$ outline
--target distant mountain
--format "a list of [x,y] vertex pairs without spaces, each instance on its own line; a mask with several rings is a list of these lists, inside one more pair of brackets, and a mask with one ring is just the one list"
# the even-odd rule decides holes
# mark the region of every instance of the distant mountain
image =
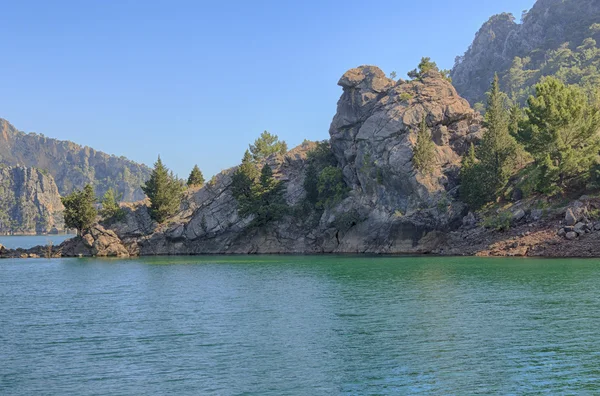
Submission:
[[56,230],[62,230],[64,226],[62,213],[64,209],[60,199],[58,189],[53,179],[47,172],[34,168],[1,166],[0,171],[0,233],[5,234],[9,233],[26,234],[46,233]]
[[600,0],[538,0],[529,12],[524,12],[521,23],[516,23],[513,15],[505,13],[491,17],[478,31],[472,44],[463,56],[457,57],[451,76],[457,91],[472,104],[485,101],[485,95],[496,72],[500,75],[502,89],[522,103],[532,92],[532,86],[544,76],[553,75],[570,84],[577,84],[588,87],[597,86],[600,82]]
[[151,171],[147,166],[133,162],[123,157],[118,157],[100,152],[88,147],[84,147],[69,141],[63,141],[46,137],[42,135],[33,133],[25,133],[18,130],[6,120],[0,118],[0,163],[9,166],[20,166],[31,167],[47,171],[54,179],[61,195],[65,195],[90,183],[94,186],[98,196],[102,196],[106,190],[112,187],[123,195],[123,201],[137,201],[145,197],[140,187],[149,177]]

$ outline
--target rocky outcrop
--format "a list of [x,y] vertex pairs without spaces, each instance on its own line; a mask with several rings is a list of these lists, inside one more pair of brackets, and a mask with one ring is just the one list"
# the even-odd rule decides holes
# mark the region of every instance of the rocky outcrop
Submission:
[[52,177],[47,173],[38,169],[22,167],[1,167],[0,172],[0,233],[31,234],[48,233],[54,231],[63,231],[64,223],[62,215],[63,207],[57,187]]
[[[564,45],[572,49],[582,44],[583,40],[589,36],[600,40],[600,34],[594,34],[590,30],[591,25],[600,21],[600,3],[595,0],[538,0],[530,11],[523,14],[521,23],[517,23],[513,15],[506,13],[491,17],[478,31],[472,44],[463,56],[457,57],[451,76],[458,92],[472,104],[485,101],[485,96],[495,72],[499,74],[505,90],[524,88],[517,80],[533,72],[530,71],[516,77],[515,81],[506,81],[502,78],[510,68],[515,57],[527,58],[526,70],[536,69],[547,60],[549,51],[555,50]],[[547,69],[558,69],[568,64],[559,64]],[[526,85],[537,81],[526,82]],[[553,71],[547,70],[545,75]]]
[[[386,77],[380,69],[372,66],[364,66],[349,71],[338,81],[344,92],[338,103],[338,109],[330,128],[331,143],[332,149],[342,167],[347,182],[362,199],[369,201],[380,210],[390,213],[401,212],[406,215],[411,215],[431,208],[443,199],[452,200],[456,186],[461,157],[471,144],[481,137],[481,118],[457,93],[453,86],[437,72],[430,72],[420,80],[396,83]],[[435,170],[431,175],[415,171],[412,161],[417,132],[424,117],[435,144]]]
[[72,238],[64,242],[55,249],[63,257],[129,257],[129,252],[115,233],[111,230],[107,230],[100,225],[96,225],[81,236]]
[[145,198],[140,186],[148,179],[150,172],[149,168],[121,157],[112,156],[87,147],[83,147],[71,142],[52,139],[33,133],[26,134],[18,130],[4,119],[0,119],[0,163],[11,166],[22,166],[33,167],[47,171],[54,179],[61,195],[65,195],[90,183],[94,185],[98,196],[102,196],[110,187],[123,194],[123,201],[135,201]]
[[[232,253],[412,253],[429,251],[444,240],[443,230],[460,225],[465,209],[464,205],[456,200],[457,180],[461,157],[470,143],[481,137],[480,117],[456,92],[452,85],[437,72],[431,72],[418,81],[397,83],[387,78],[380,69],[369,65],[347,71],[338,83],[344,89],[330,129],[332,151],[338,161],[350,190],[348,197],[338,204],[323,211],[301,213],[300,206],[305,194],[303,186],[307,154],[316,144],[307,142],[284,155],[273,155],[266,160],[274,171],[275,177],[286,184],[285,198],[291,210],[285,218],[261,228],[251,227],[252,218],[240,218],[237,211],[237,203],[231,193],[231,177],[235,169],[224,171],[201,189],[188,192],[178,214],[162,225],[155,224],[149,217],[147,202],[124,206],[126,219],[111,226],[132,255]],[[412,160],[417,130],[424,116],[435,142],[436,168],[431,175],[415,171]]]

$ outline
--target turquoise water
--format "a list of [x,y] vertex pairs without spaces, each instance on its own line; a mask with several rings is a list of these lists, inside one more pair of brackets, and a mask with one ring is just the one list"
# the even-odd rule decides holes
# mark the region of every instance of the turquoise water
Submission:
[[46,246],[50,242],[55,246],[57,246],[65,240],[74,237],[74,235],[37,235],[35,236],[0,236],[0,244],[10,249],[22,248],[27,249],[37,246],[41,245]]
[[537,260],[533,259],[312,257],[253,256],[249,257],[198,257],[119,260],[79,259],[0,260],[0,395],[253,395],[542,394],[594,394],[600,390],[600,260]]

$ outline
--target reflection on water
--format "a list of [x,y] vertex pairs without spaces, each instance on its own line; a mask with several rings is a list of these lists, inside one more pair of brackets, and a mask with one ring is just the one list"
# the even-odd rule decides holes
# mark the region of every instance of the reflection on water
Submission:
[[600,287],[599,260],[551,260],[459,258],[407,258],[243,256],[223,257],[154,258],[125,260],[67,259],[8,260],[0,262],[0,394],[21,395],[108,394],[251,395],[479,394],[586,394],[597,392],[600,379]]

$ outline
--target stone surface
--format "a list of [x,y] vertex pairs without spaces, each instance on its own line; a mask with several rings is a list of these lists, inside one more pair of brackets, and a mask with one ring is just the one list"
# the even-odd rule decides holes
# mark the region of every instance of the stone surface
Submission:
[[578,236],[579,235],[575,232],[568,232],[565,237],[566,237],[567,240],[575,240]]
[[569,208],[566,212],[565,215],[565,224],[569,226],[574,226],[579,220],[579,218],[574,214],[573,210]]
[[100,225],[96,225],[80,237],[75,237],[64,242],[56,248],[60,255],[64,257],[87,257],[91,256],[104,257],[129,257],[129,252],[115,232],[111,230],[107,230]]
[[516,209],[512,214],[512,220],[513,222],[517,222],[523,219],[526,215],[525,211],[522,209]]
[[50,232],[54,229],[63,231],[64,225],[62,213],[64,209],[60,199],[59,191],[52,177],[48,173],[37,169],[18,166],[14,167],[0,167],[0,233],[33,234]]

